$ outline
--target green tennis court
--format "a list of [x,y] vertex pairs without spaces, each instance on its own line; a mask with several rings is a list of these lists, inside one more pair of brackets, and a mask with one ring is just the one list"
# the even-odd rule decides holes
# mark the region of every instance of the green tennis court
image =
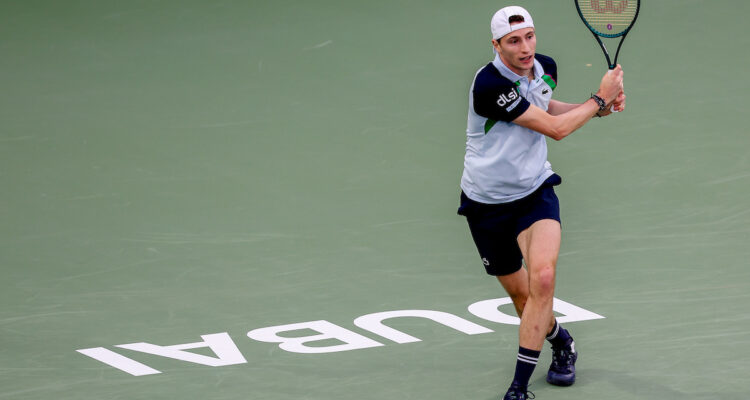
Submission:
[[[488,24],[495,10],[510,3],[483,1],[151,1],[0,1],[0,399],[313,399],[317,400],[372,399],[499,399],[512,376],[517,348],[517,325],[485,319],[469,309],[472,305],[506,296],[495,280],[485,275],[463,218],[456,215],[464,150],[468,92],[474,72],[492,58]],[[562,202],[563,236],[556,294],[568,323],[580,353],[576,386],[558,389],[543,382],[550,352],[546,347],[529,389],[540,399],[750,399],[750,134],[747,123],[748,1],[644,0],[641,16],[621,51],[629,109],[616,117],[593,121],[568,139],[549,143],[551,165],[565,180],[556,190]],[[600,49],[579,19],[572,1],[522,0],[537,26],[538,52],[555,57],[560,68],[555,99],[583,102],[598,85],[606,64]],[[372,331],[376,317],[390,316],[385,325],[417,341]],[[495,303],[494,316],[513,315],[512,306]]]

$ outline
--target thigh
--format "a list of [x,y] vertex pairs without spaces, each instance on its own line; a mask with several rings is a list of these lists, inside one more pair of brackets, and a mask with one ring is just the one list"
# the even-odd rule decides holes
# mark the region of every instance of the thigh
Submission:
[[524,297],[528,296],[528,271],[524,268],[520,268],[519,270],[511,274],[496,277],[506,291],[511,297],[518,296]]
[[[518,236],[522,232],[532,226],[535,222],[548,219],[561,222],[559,200],[552,185],[546,183],[531,195],[523,200],[521,204],[522,209],[517,220],[516,235]],[[556,175],[549,179],[552,180]]]
[[518,237],[518,244],[530,273],[534,273],[536,269],[543,267],[550,267],[554,268],[556,265],[561,243],[561,227],[558,221],[550,219],[542,219],[534,223],[528,228],[520,233]]

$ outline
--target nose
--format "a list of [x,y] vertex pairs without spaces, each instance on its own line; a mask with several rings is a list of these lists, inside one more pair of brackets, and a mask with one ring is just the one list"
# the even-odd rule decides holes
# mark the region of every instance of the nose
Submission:
[[522,52],[526,53],[529,52],[529,51],[531,47],[528,41],[528,40],[523,39],[522,42],[521,48]]

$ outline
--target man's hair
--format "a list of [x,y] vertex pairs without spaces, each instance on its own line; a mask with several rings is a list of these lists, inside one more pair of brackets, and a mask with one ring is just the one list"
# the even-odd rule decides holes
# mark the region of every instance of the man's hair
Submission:
[[523,16],[519,15],[512,15],[514,16],[510,16],[508,20],[509,24],[520,23],[524,22],[525,20]]

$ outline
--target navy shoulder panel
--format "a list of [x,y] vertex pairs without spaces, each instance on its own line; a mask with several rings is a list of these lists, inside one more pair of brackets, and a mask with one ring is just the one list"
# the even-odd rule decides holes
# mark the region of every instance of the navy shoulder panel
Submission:
[[501,74],[495,67],[492,63],[488,63],[477,75],[475,82],[475,91],[477,87],[500,86],[516,87],[515,83]]
[[496,69],[492,63],[488,63],[477,75],[474,82],[473,94],[474,109],[477,114],[483,117],[496,121],[500,121],[511,122],[526,111],[531,104],[519,94],[516,84],[504,76]]
[[552,79],[556,82],[558,81],[557,70],[557,66],[555,61],[551,57],[537,53],[535,56],[536,60],[541,64],[544,70],[544,74],[552,77]]

